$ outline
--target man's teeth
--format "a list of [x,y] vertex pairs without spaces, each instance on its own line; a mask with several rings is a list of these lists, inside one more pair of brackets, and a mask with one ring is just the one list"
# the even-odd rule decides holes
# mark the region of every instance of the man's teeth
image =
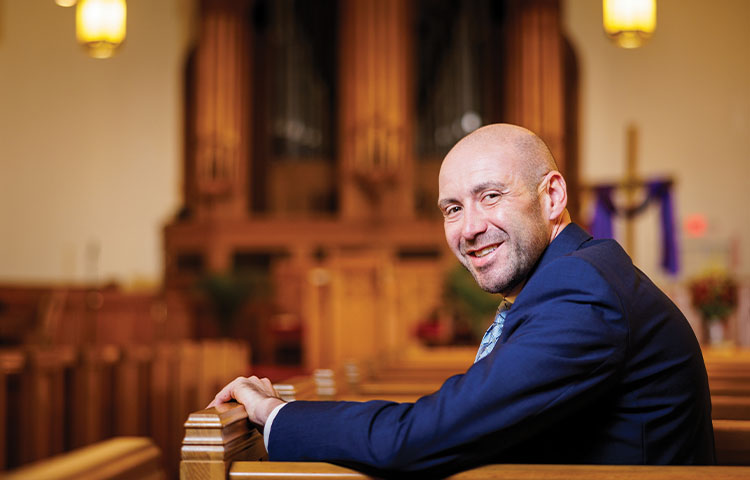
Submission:
[[474,256],[480,258],[487,255],[488,254],[495,250],[498,247],[495,245],[493,245],[476,252],[474,252]]

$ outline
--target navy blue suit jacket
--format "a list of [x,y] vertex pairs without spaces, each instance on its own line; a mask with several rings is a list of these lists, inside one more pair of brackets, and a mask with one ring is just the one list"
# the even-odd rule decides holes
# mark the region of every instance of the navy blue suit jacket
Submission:
[[618,244],[610,240],[594,240],[577,225],[571,224],[549,245],[506,317],[502,336],[492,352],[461,375],[450,377],[438,391],[413,403],[372,402],[293,402],[281,409],[272,426],[269,442],[269,459],[291,461],[327,461],[352,466],[376,474],[390,476],[394,474],[441,476],[488,463],[715,464],[709,390],[702,354],[690,326],[675,305],[636,267]]

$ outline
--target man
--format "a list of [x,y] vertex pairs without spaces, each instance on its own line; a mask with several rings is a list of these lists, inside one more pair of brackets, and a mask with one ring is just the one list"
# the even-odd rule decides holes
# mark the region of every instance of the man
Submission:
[[685,318],[668,298],[635,266],[614,240],[595,241],[569,219],[566,186],[547,147],[536,135],[520,127],[502,124],[483,127],[461,140],[447,155],[440,170],[438,204],[444,216],[445,235],[451,249],[483,289],[504,296],[495,321],[486,334],[474,364],[465,374],[449,378],[439,391],[414,403],[370,402],[283,402],[276,397],[268,379],[239,378],[219,392],[211,405],[235,399],[246,406],[250,420],[263,426],[271,460],[338,462],[375,473],[440,476],[487,463],[708,464],[715,462],[707,376],[698,343]]

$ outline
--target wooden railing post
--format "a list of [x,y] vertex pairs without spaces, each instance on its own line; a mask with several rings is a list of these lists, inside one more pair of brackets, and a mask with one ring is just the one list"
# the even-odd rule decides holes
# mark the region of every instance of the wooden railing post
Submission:
[[267,453],[264,446],[262,435],[248,422],[246,412],[242,404],[230,403],[196,412],[190,414],[185,424],[185,435],[182,446],[182,460],[180,464],[180,480],[223,480],[227,478],[227,473],[232,462],[246,460],[252,461],[267,460]]
[[65,414],[66,410],[65,399],[65,370],[73,365],[75,358],[75,352],[73,348],[60,346],[50,349],[31,347],[26,350],[27,359],[22,377],[21,397],[24,403],[21,415],[23,426],[20,431],[21,463],[34,461],[63,452],[65,448]]
[[151,346],[141,345],[130,345],[123,348],[120,362],[117,369],[115,391],[116,407],[116,416],[115,420],[117,435],[131,435],[146,436],[152,431],[149,422],[149,401],[151,393],[150,382],[154,354],[154,350]]
[[68,447],[76,448],[91,444],[113,436],[117,433],[113,424],[116,411],[112,404],[116,399],[114,386],[116,366],[120,359],[120,350],[115,346],[111,345],[83,347],[72,355],[77,359],[73,369],[72,384],[67,388],[71,389],[70,405],[64,407],[71,412],[67,427],[70,431],[70,443]]
[[0,471],[4,470],[9,467],[14,459],[13,455],[9,455],[8,449],[10,445],[9,439],[17,437],[17,429],[19,426],[9,422],[10,417],[17,414],[8,406],[13,404],[13,396],[18,397],[18,392],[14,396],[11,392],[10,377],[19,378],[23,370],[26,359],[22,351],[18,349],[8,349],[0,351]]

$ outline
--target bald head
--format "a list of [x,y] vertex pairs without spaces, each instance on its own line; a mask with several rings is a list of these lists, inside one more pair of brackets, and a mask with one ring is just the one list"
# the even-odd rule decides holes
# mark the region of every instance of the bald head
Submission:
[[459,141],[447,155],[440,169],[438,205],[444,216],[444,227],[448,244],[461,263],[468,269],[483,289],[511,298],[521,290],[533,267],[548,245],[570,221],[566,208],[567,194],[565,183],[548,148],[541,139],[527,129],[507,124],[497,124],[480,128]]
[[507,167],[513,170],[523,181],[529,187],[535,187],[543,176],[550,171],[558,169],[555,161],[548,147],[538,136],[528,129],[510,124],[492,124],[480,128],[469,134],[459,141],[445,157],[444,164],[448,162],[465,162],[470,161],[478,154],[497,155],[498,161],[507,162]]

